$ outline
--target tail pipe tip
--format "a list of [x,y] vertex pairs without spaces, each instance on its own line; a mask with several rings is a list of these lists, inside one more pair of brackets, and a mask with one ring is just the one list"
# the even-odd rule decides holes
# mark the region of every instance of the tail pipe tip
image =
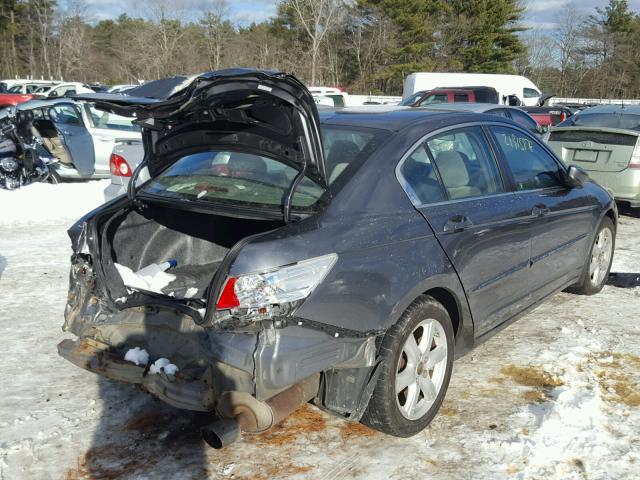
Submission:
[[220,418],[208,425],[207,425],[201,429],[202,436],[205,442],[214,449],[222,449],[238,440],[240,436],[240,428],[236,419]]

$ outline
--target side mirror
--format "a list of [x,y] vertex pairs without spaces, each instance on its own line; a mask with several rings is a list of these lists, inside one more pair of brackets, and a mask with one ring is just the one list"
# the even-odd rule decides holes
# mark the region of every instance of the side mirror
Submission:
[[577,187],[581,186],[589,180],[589,175],[585,170],[580,167],[574,165],[570,165],[567,172],[568,182],[570,186]]
[[546,134],[549,130],[549,126],[547,125],[537,125],[535,129],[536,133],[542,135]]

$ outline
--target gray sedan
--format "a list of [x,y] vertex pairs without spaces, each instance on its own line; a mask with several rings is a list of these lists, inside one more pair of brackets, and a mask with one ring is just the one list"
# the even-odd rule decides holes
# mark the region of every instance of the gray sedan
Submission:
[[64,328],[78,337],[60,342],[58,353],[80,367],[107,377],[132,383],[180,409],[211,412],[213,422],[202,431],[208,444],[221,448],[238,438],[240,431],[266,431],[308,400],[350,421],[361,421],[383,432],[404,438],[424,430],[439,410],[450,382],[453,360],[563,288],[585,295],[599,292],[607,280],[614,249],[617,215],[614,199],[576,167],[567,167],[529,130],[500,116],[390,107],[323,112],[320,116],[311,95],[295,77],[282,73],[233,69],[205,74],[162,101],[103,95],[96,99],[101,108],[139,118],[150,179],[123,196],[86,215],[69,230],[73,249]]

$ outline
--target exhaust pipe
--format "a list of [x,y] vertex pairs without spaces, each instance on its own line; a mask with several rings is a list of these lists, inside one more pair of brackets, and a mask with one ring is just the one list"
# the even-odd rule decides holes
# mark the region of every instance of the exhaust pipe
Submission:
[[316,396],[319,388],[320,375],[316,374],[292,386],[266,401],[259,401],[249,393],[236,391],[226,392],[221,396],[217,409],[221,418],[202,429],[204,440],[215,449],[223,448],[239,438],[240,430],[249,433],[261,433],[270,429],[298,408]]
[[202,436],[205,442],[214,449],[221,449],[236,441],[240,435],[240,427],[235,419],[221,418],[201,429]]

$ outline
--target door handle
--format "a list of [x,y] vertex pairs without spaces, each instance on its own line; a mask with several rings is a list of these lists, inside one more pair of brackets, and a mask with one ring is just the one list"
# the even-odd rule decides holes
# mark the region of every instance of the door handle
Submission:
[[109,142],[113,141],[113,138],[97,136],[93,138],[97,139],[96,140],[104,142]]
[[457,215],[447,220],[442,230],[446,233],[458,233],[468,229],[472,227],[473,223],[468,217],[461,215]]
[[531,214],[534,216],[539,217],[540,217],[550,213],[550,208],[543,204],[538,204],[533,207]]

